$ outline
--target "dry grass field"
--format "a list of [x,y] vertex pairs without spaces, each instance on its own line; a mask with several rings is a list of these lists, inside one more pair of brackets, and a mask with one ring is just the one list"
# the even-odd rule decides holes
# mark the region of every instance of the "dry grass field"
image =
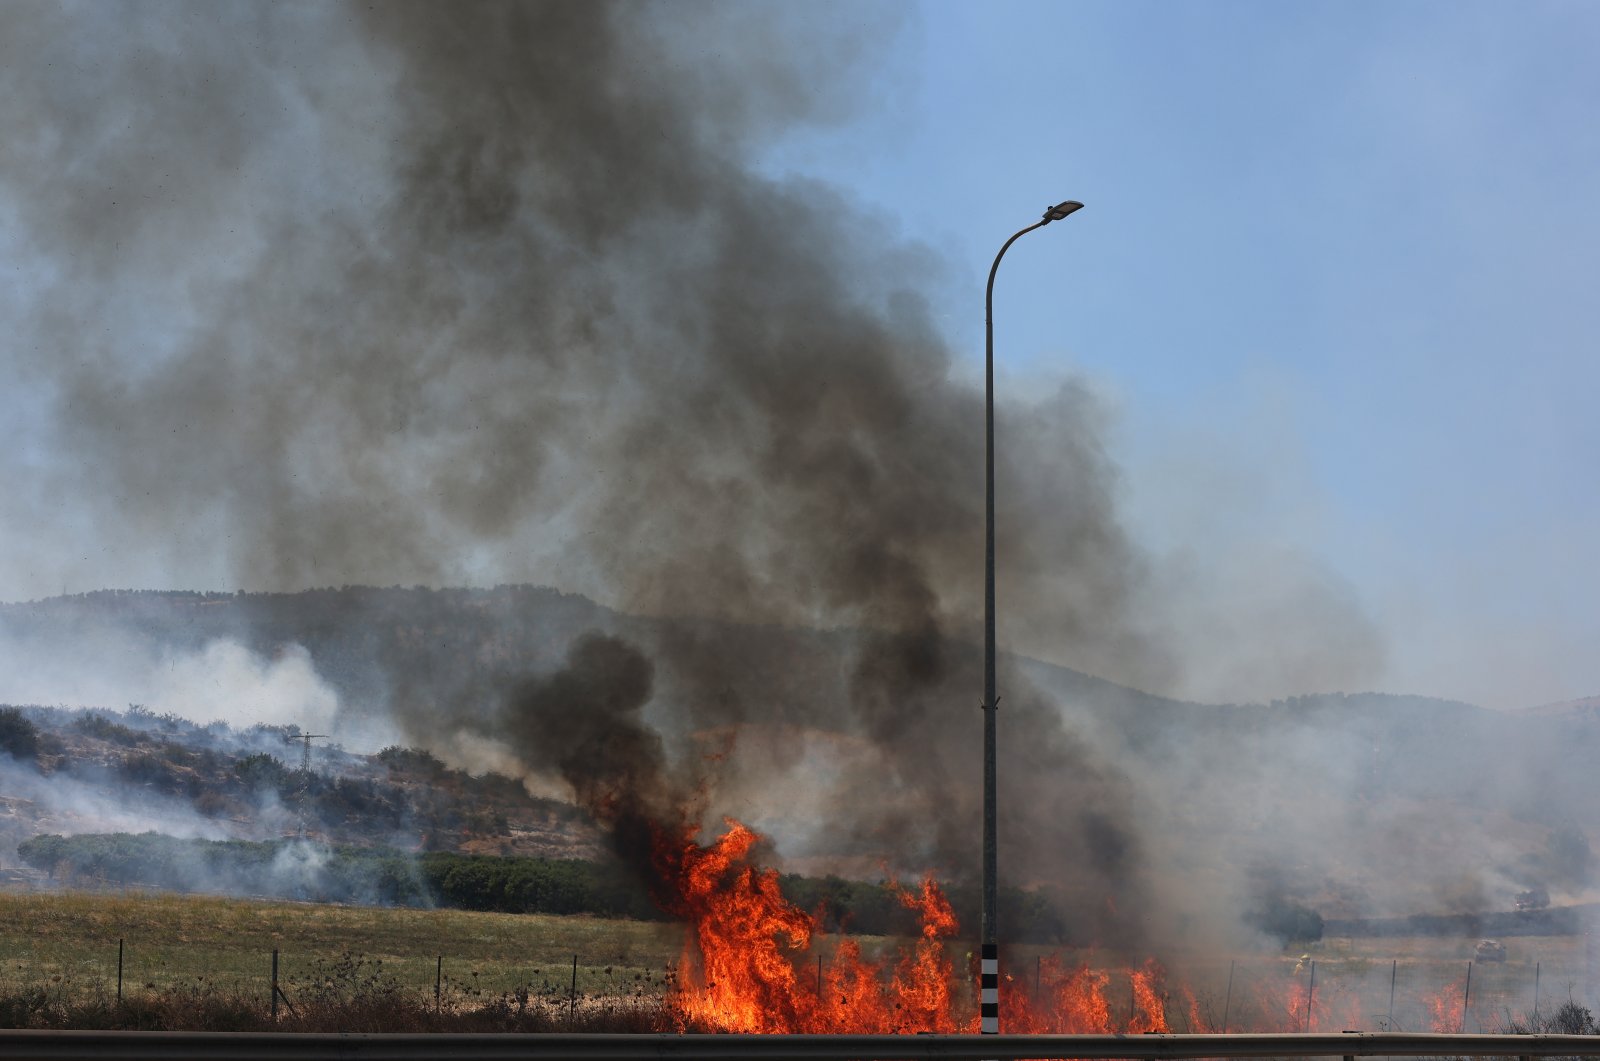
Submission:
[[516,991],[569,993],[575,956],[580,995],[630,994],[641,988],[657,994],[681,948],[681,928],[661,923],[439,910],[394,909],[189,896],[33,892],[0,894],[0,991],[46,984],[115,991],[119,939],[123,941],[124,991],[162,990],[204,982],[268,997],[272,950],[280,951],[280,982],[292,999],[295,987],[326,978],[342,964],[359,958],[362,976],[377,973],[431,996],[441,957],[445,990],[461,997]]
[[[0,1000],[29,999],[34,1010],[116,999],[118,940],[123,942],[123,997],[171,1006],[221,999],[258,1015],[267,1012],[272,950],[280,951],[280,983],[288,999],[303,1008],[344,1004],[339,1020],[349,1024],[351,1000],[362,1000],[364,1019],[379,1021],[400,1002],[413,1014],[432,1011],[437,971],[442,958],[441,1007],[444,1012],[490,1009],[505,1015],[536,1009],[567,1021],[631,999],[646,1008],[665,991],[682,946],[682,928],[670,924],[568,917],[395,909],[167,895],[0,892]],[[1475,939],[1331,939],[1286,953],[1176,954],[1166,956],[1167,1017],[1172,1031],[1312,1030],[1500,1031],[1540,1006],[1546,1012],[1570,999],[1589,1006],[1590,955],[1582,937],[1508,938],[1505,962],[1475,961]],[[1142,966],[1143,956],[1071,951],[1060,958],[1112,971],[1106,995],[1114,1021],[1132,1008],[1127,968]],[[1008,975],[1025,991],[1045,949],[1024,947],[1008,955]],[[894,940],[860,940],[868,957],[893,947]],[[577,1008],[570,1006],[574,957],[577,962]],[[21,1024],[25,1015],[0,1013],[0,1023]],[[952,956],[961,968],[964,945],[952,943]],[[836,941],[827,938],[818,944],[826,954]]]

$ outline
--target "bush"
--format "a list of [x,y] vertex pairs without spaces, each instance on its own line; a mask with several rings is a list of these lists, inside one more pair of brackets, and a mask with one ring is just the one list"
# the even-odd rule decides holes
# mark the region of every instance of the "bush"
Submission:
[[39,748],[39,736],[37,728],[32,721],[25,717],[20,709],[13,707],[0,708],[0,751],[19,761],[30,761],[36,758]]
[[281,794],[287,792],[290,787],[289,771],[277,758],[265,753],[256,753],[241,758],[234,766],[235,775],[246,789],[252,791],[269,791]]
[[17,853],[24,863],[47,873],[53,880],[66,857],[67,841],[62,835],[47,834],[33,837],[23,841],[17,846]]
[[1320,940],[1324,932],[1324,920],[1318,912],[1294,901],[1281,898],[1272,898],[1261,902],[1246,914],[1247,923],[1284,944],[1291,942],[1310,942]]
[[1520,1018],[1508,1018],[1504,1027],[1500,1029],[1503,1034],[1539,1034],[1594,1035],[1600,1034],[1600,1024],[1589,1009],[1574,1000],[1570,999],[1549,1013],[1526,1013]]
[[145,741],[146,737],[130,728],[113,721],[105,715],[95,712],[89,712],[77,719],[71,724],[72,728],[83,734],[117,744],[129,747],[137,745]]

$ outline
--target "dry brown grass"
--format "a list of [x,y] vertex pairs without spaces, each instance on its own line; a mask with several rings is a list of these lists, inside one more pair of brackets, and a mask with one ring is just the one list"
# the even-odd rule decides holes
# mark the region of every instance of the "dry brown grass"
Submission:
[[[633,1021],[661,995],[682,945],[681,928],[666,924],[569,917],[357,907],[167,895],[62,893],[0,893],[0,1026],[173,1027],[179,1019],[247,1027],[245,1014],[267,1014],[273,949],[280,951],[280,986],[300,1014],[279,1011],[289,1025],[366,1027],[364,1013],[387,1030],[404,1030],[404,1025],[461,1027],[462,1020],[519,1026],[596,1019],[594,1000],[607,1000],[606,1021]],[[124,942],[122,1003],[116,1003],[118,939]],[[570,1008],[575,956],[579,1007]]]

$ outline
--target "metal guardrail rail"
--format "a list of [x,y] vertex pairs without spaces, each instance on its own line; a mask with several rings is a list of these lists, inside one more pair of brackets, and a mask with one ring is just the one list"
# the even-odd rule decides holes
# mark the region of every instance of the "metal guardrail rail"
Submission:
[[0,1030],[0,1057],[9,1061],[353,1061],[664,1061],[863,1061],[1016,1061],[1020,1059],[1137,1059],[1365,1057],[1600,1057],[1600,1036],[1421,1034],[1417,1033],[1088,1035],[763,1035],[203,1033]]

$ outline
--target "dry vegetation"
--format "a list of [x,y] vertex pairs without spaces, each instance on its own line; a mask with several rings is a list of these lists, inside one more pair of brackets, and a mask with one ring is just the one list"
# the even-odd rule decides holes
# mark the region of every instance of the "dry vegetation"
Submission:
[[[681,948],[681,928],[669,924],[588,918],[396,909],[137,894],[0,893],[0,1026],[397,1031],[656,1030],[670,1023],[660,1001]],[[1587,987],[1584,941],[1570,937],[1528,937],[1508,941],[1508,961],[1474,964],[1470,1000],[1465,1000],[1465,973],[1476,941],[1422,938],[1323,941],[1302,954],[1172,957],[1168,980],[1173,1031],[1220,1030],[1225,1014],[1235,1031],[1282,1016],[1261,1012],[1270,990],[1289,995],[1310,988],[1310,962],[1315,959],[1318,1030],[1390,1027],[1390,973],[1396,982],[1392,1025],[1404,1031],[1440,1030],[1438,1020],[1460,1020],[1461,1001],[1470,1001],[1464,1031],[1500,1031],[1529,1023],[1538,973],[1541,1009],[1548,1016]],[[270,1018],[271,953],[280,951],[280,983],[286,997],[275,1025]],[[1041,948],[1020,948],[1010,956],[1010,973],[1025,985]],[[1136,956],[1068,952],[1063,958],[1116,968]],[[123,998],[116,999],[118,939],[124,942]],[[891,941],[866,939],[867,953],[877,953]],[[576,1003],[571,995],[573,957],[578,963]],[[435,1004],[435,978],[441,956],[444,970]],[[1122,1004],[1115,985],[1109,993],[1114,1012]],[[1183,990],[1194,992],[1194,1009],[1180,999]],[[1196,1012],[1205,1028],[1190,1027]]]
[[[0,893],[0,1026],[252,1028],[268,1023],[272,950],[280,951],[280,984],[289,1001],[279,1012],[284,1030],[527,1030],[566,1025],[621,1030],[651,1024],[681,944],[680,929],[668,924],[569,917],[372,908],[153,895],[110,896],[75,893]],[[123,940],[123,1002],[116,999],[118,940]],[[578,1005],[570,1005],[574,957],[577,961]],[[434,991],[439,958],[444,967],[437,1009]]]

